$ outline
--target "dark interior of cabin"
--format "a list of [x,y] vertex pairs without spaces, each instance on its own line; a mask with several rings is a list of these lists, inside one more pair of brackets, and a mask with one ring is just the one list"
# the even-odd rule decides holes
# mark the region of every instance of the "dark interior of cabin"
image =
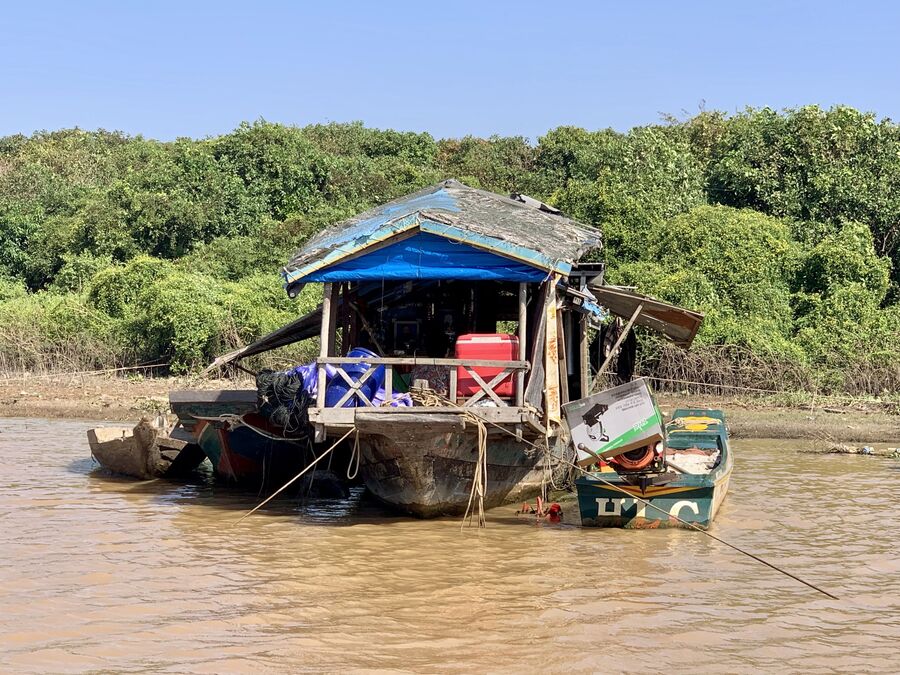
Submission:
[[347,309],[343,324],[337,325],[347,331],[348,339],[341,347],[344,352],[350,347],[363,347],[385,356],[453,358],[458,336],[469,334],[516,333],[518,317],[518,283],[495,281],[476,282],[416,280],[353,283],[341,293],[347,293],[348,302],[340,304]]

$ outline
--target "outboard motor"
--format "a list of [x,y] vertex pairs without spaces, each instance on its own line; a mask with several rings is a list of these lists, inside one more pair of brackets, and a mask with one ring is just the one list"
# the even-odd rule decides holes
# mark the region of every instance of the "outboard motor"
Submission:
[[657,442],[622,453],[608,459],[608,463],[620,474],[652,473],[661,473],[665,471],[666,467],[664,447],[662,442]]

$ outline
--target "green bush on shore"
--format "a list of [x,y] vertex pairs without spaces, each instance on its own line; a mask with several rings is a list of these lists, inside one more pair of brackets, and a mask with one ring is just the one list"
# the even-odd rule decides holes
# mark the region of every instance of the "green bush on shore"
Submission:
[[[624,132],[558,127],[533,144],[518,136],[437,140],[426,134],[369,129],[358,123],[289,127],[258,120],[217,138],[162,142],[105,131],[66,130],[0,138],[0,369],[13,370],[96,368],[164,360],[176,372],[194,371],[223,351],[246,343],[315,307],[314,287],[292,302],[281,287],[277,272],[294,248],[326,225],[449,176],[498,193],[520,190],[604,230],[608,279],[708,314],[692,356],[673,356],[654,339],[644,338],[643,367],[683,378],[729,378],[746,386],[789,380],[798,387],[876,394],[900,387],[900,125],[843,106],[825,110],[812,106],[790,110],[750,109],[732,116],[711,112]],[[296,348],[287,358],[309,358],[309,345]],[[667,371],[662,356],[676,364]]]

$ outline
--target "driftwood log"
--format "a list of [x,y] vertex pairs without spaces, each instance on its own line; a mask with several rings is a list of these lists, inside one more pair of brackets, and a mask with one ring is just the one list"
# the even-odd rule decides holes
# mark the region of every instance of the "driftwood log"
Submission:
[[837,454],[856,455],[884,457],[900,459],[900,448],[888,447],[890,448],[876,448],[869,446],[856,447],[841,443],[834,443],[826,446],[800,450],[801,453],[810,454]]

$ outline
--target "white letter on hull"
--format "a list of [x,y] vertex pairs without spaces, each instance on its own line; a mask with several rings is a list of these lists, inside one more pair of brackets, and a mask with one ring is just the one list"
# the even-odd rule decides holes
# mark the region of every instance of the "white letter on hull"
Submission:
[[[598,506],[598,516],[621,516],[622,504],[624,500],[620,499],[604,498],[595,498]],[[611,510],[607,507],[613,506]]]
[[669,514],[679,518],[681,509],[686,507],[690,509],[695,515],[699,515],[699,508],[695,501],[683,500],[675,503],[671,508]]

